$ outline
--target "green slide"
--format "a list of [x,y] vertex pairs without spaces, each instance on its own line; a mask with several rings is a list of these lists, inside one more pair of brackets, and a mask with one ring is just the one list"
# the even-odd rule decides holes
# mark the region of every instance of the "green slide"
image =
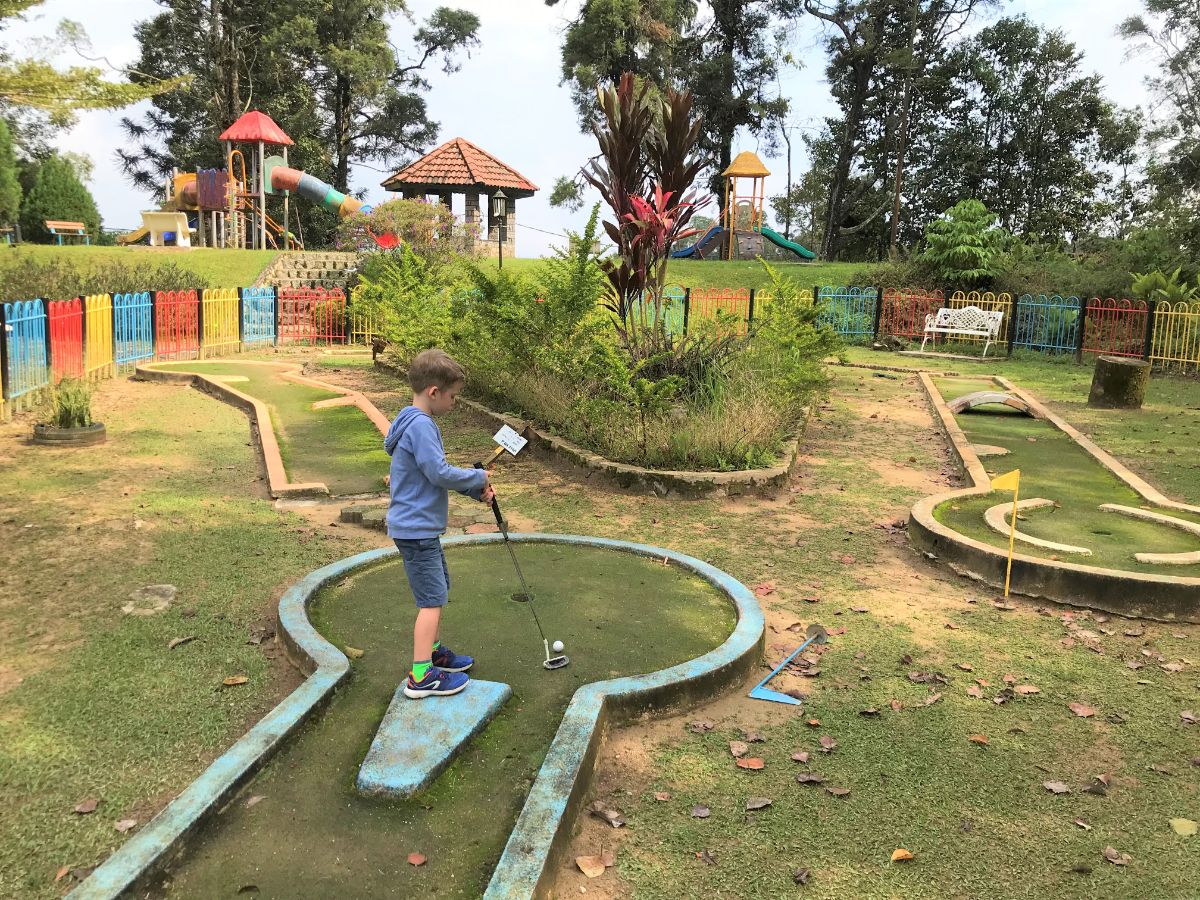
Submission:
[[764,225],[760,229],[763,236],[778,246],[788,250],[805,259],[811,260],[816,258],[816,254],[804,247],[788,240],[773,230]]

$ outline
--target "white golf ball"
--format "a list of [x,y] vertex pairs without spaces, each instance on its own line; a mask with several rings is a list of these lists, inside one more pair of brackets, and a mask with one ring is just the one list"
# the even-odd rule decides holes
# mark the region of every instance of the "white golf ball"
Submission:
[[552,648],[555,653],[561,653],[564,649],[564,645],[561,640],[557,640],[552,643]]

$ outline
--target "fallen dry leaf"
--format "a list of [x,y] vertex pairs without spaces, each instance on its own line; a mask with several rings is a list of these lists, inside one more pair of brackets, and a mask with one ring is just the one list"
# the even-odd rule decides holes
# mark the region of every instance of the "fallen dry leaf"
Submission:
[[757,597],[765,597],[775,592],[775,582],[771,581],[769,582],[764,582],[757,585],[752,589]]
[[1043,783],[1043,787],[1047,790],[1057,795],[1070,793],[1070,788],[1064,783],[1060,781],[1047,781]]
[[690,813],[693,818],[706,819],[712,814],[708,806],[702,805],[695,805]]
[[1075,825],[1087,831],[1091,831],[1092,826],[1082,819],[1077,819],[1073,821]]
[[761,770],[765,764],[763,759],[759,758],[739,758],[735,761],[739,768],[750,770]]
[[821,752],[830,753],[838,746],[837,741],[830,736],[827,735],[820,737],[819,742]]
[[[950,630],[958,630],[958,626],[948,621],[944,623],[944,628]],[[968,602],[974,602],[973,600]]]
[[590,805],[589,810],[592,815],[605,821],[614,828],[619,828],[626,824],[624,819],[620,812],[607,806],[603,801],[597,800]]
[[716,865],[717,861],[715,855],[711,849],[704,849],[706,850],[696,852],[695,855],[697,859],[699,859],[709,865]]
[[54,879],[55,883],[59,882],[71,871],[71,866],[67,865],[63,865],[57,872]]
[[826,792],[833,796],[838,797],[847,796],[850,792],[849,788],[831,786],[826,788]]
[[810,719],[805,723],[810,727],[816,728],[820,726],[820,720],[816,719]]
[[1175,662],[1167,663],[1160,666],[1163,670],[1172,673],[1177,673],[1185,668],[1184,664]]
[[1128,854],[1118,852],[1115,848],[1108,846],[1102,851],[1102,855],[1110,862],[1116,865],[1123,866],[1127,865],[1132,861],[1132,857]]
[[343,650],[346,656],[352,659],[358,659],[363,657],[365,651],[351,646],[344,646]]
[[940,693],[935,693],[926,698],[923,705],[928,706],[934,704],[938,702],[942,699],[943,695],[939,692]]
[[749,749],[747,744],[741,741],[731,741],[729,744],[729,750],[734,757],[742,757]]
[[689,728],[693,733],[702,733],[713,730],[715,724],[710,721],[698,721],[690,723]]
[[802,772],[797,775],[795,779],[798,784],[821,784],[826,780],[821,776],[815,773],[809,772]]
[[759,810],[770,806],[772,802],[771,798],[761,797],[752,797],[747,800],[745,807],[747,811]]
[[138,820],[134,819],[124,819],[115,823],[114,828],[120,833],[124,834],[134,828],[138,824]]
[[1027,696],[1040,693],[1040,689],[1035,686],[1026,684],[1027,685],[1018,685],[1014,687],[1014,692],[1020,695]]
[[906,849],[898,848],[891,855],[891,861],[894,862],[910,861],[914,859],[914,855]]
[[799,763],[806,764],[810,761],[810,754],[805,751],[799,751],[791,754],[791,759]]
[[413,852],[408,855],[407,860],[410,865],[418,867],[424,865],[427,861],[427,857],[423,854],[419,852]]
[[192,636],[177,637],[170,640],[167,649],[172,650],[179,646],[186,644],[196,639],[196,635],[190,635]]
[[603,859],[599,856],[580,856],[575,859],[576,864],[582,873],[589,878],[594,878],[598,877],[604,873],[605,867]]
[[859,613],[868,613],[868,608],[857,606],[850,607],[852,612]]
[[1187,725],[1193,725],[1197,724],[1197,718],[1194,712],[1190,710],[1182,710],[1179,715],[1182,722]]
[[988,739],[983,734],[974,734],[968,736],[968,741],[981,745],[988,745],[989,743]]
[[660,802],[669,801],[672,796],[669,792],[664,791],[660,791],[653,794],[655,800]]
[[877,708],[872,707],[868,707],[859,711],[859,715],[866,717],[871,717],[878,716],[879,712]]
[[75,813],[83,815],[89,814],[95,811],[98,805],[98,800],[94,798],[89,798],[80,802],[74,809]]
[[1095,709],[1082,703],[1074,702],[1069,705],[1069,709],[1077,716],[1083,718],[1088,718],[1093,716],[1097,713]]
[[1197,835],[1197,822],[1186,818],[1171,818],[1169,823],[1173,831],[1178,835],[1182,837],[1191,837]]
[[971,685],[966,688],[966,693],[970,696],[977,699],[982,699],[983,695],[982,689],[977,685]]
[[847,554],[841,556],[839,560],[842,564],[847,565],[852,565],[856,563],[856,558],[851,555]]
[[793,883],[800,885],[806,885],[811,877],[811,871],[807,868],[799,868],[793,872]]
[[897,699],[893,699],[889,701],[889,707],[895,712],[900,712],[903,708],[903,703]]
[[246,684],[249,680],[247,676],[243,674],[229,676],[223,680],[222,684],[226,686],[236,686]]
[[962,671],[967,672],[973,672],[973,665],[966,663],[957,663],[955,667]]
[[766,741],[765,737],[755,730],[746,729],[742,729],[743,737],[747,743],[757,743]]

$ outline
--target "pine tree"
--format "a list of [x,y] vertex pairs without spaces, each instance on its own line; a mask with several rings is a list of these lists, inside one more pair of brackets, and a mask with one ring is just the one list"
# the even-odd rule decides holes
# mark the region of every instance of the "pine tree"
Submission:
[[53,239],[45,225],[46,220],[82,221],[93,238],[99,234],[100,217],[91,193],[79,180],[72,165],[58,156],[51,156],[39,165],[31,188],[21,207],[20,220],[25,240],[48,242]]

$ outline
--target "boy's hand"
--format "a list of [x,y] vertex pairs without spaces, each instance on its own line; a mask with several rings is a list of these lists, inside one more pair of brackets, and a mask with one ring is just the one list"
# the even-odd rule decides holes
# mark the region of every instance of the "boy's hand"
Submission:
[[488,478],[485,483],[481,493],[481,502],[487,504],[491,504],[496,495],[495,490]]

